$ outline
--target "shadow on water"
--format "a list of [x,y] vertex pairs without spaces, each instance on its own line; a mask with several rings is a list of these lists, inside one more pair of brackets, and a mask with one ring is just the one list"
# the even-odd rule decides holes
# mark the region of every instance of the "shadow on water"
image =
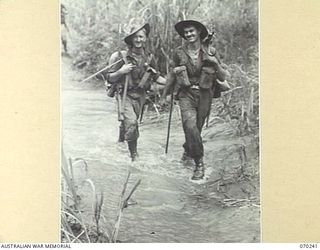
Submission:
[[177,109],[173,115],[169,154],[164,154],[166,131],[166,116],[159,120],[151,120],[151,113],[146,114],[144,123],[140,127],[140,136],[138,144],[139,160],[131,165],[126,145],[122,143],[117,143],[118,125],[115,102],[107,96],[103,90],[87,90],[76,88],[69,86],[62,89],[62,106],[63,116],[62,135],[65,153],[70,157],[75,158],[81,157],[85,159],[89,167],[88,172],[84,171],[83,166],[78,164],[75,172],[78,183],[84,211],[90,219],[91,201],[90,187],[83,182],[87,178],[92,179],[96,185],[97,189],[103,191],[105,198],[103,214],[107,221],[112,223],[115,218],[120,193],[128,169],[132,172],[129,187],[133,185],[139,179],[143,180],[132,198],[133,205],[126,208],[121,223],[119,239],[126,242],[260,242],[259,208],[254,206],[223,207],[220,202],[222,195],[213,183],[219,176],[222,164],[229,164],[224,162],[225,151],[221,150],[237,142],[236,139],[222,139],[205,142],[206,154],[205,160],[207,164],[206,181],[197,183],[191,181],[192,165],[188,166],[182,165],[179,160],[182,154],[182,145],[184,138]]

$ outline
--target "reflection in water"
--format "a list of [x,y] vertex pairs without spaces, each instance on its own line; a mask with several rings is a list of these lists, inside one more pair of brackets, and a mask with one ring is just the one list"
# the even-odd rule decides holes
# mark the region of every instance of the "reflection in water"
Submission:
[[115,104],[113,99],[108,98],[103,90],[78,90],[73,88],[63,90],[62,94],[63,102],[63,125],[62,132],[64,148],[67,156],[73,158],[83,157],[90,167],[86,174],[81,164],[76,165],[76,177],[79,184],[84,210],[90,219],[91,201],[90,188],[83,181],[87,178],[92,179],[98,189],[103,191],[105,198],[103,213],[106,219],[111,225],[116,216],[116,211],[119,197],[128,168],[132,172],[129,184],[129,190],[139,178],[143,180],[133,196],[133,200],[138,203],[125,209],[120,228],[119,237],[120,241],[137,242],[256,242],[260,240],[259,233],[259,209],[253,206],[222,208],[217,202],[220,196],[209,182],[216,180],[218,171],[217,167],[223,162],[223,154],[218,152],[231,141],[218,141],[205,143],[207,155],[205,159],[207,163],[206,181],[199,183],[195,183],[190,180],[193,170],[192,166],[183,166],[179,161],[183,151],[182,145],[184,138],[177,110],[174,114],[168,155],[164,154],[167,118],[159,121],[150,119],[150,113],[146,113],[144,123],[140,128],[140,137],[138,143],[139,160],[131,165],[127,146],[123,143],[117,143],[118,129],[118,124]]

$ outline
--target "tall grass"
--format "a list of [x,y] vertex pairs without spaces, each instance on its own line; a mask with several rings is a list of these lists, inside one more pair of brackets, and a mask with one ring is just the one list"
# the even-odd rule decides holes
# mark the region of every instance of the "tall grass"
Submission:
[[[62,175],[61,210],[61,240],[64,242],[68,242],[72,243],[77,242],[107,242],[114,243],[118,242],[118,237],[123,210],[128,206],[128,202],[131,197],[141,182],[139,179],[129,192],[127,196],[125,197],[130,176],[130,172],[129,171],[123,185],[122,191],[119,200],[119,204],[117,212],[117,216],[114,224],[110,225],[105,217],[103,212],[104,198],[103,192],[98,193],[95,185],[93,181],[87,178],[84,183],[79,183],[74,176],[74,163],[71,159],[67,160],[63,151],[61,152],[62,157],[61,168]],[[89,184],[92,192],[92,198],[91,203],[92,209],[91,213],[92,217],[92,222],[88,222],[88,219],[83,219],[91,214],[81,209],[81,198],[78,193],[78,189],[79,185],[84,185],[85,182]],[[88,167],[87,163],[82,159],[77,159],[84,163],[87,172]]]
[[61,152],[62,160],[62,165],[61,170],[63,179],[62,180],[62,186],[61,215],[61,227],[62,237],[65,241],[72,242],[82,242],[83,237],[88,243],[90,240],[88,229],[84,221],[82,213],[80,209],[79,202],[79,196],[77,193],[77,185],[76,187],[73,171],[73,165],[71,159],[67,160],[65,156],[63,151]]
[[[117,50],[126,48],[123,38],[128,24],[138,18],[150,23],[151,30],[147,45],[155,55],[160,71],[164,76],[170,70],[172,55],[175,48],[184,42],[174,29],[174,23],[184,19],[195,19],[204,23],[210,31],[215,31],[212,44],[217,50],[230,75],[227,80],[233,88],[213,103],[212,114],[208,125],[213,124],[214,119],[218,118],[230,125],[238,136],[252,134],[257,136],[259,121],[259,82],[258,69],[259,61],[258,40],[258,0],[129,0],[119,1],[115,0],[62,0],[69,11],[67,22],[70,28],[71,52],[75,68],[89,75],[107,65],[111,53]],[[153,100],[152,106],[157,107],[157,98]],[[101,74],[97,82],[103,86]]]
[[64,0],[69,12],[67,20],[71,30],[73,46],[73,53],[76,63],[85,62],[85,70],[89,72],[95,71],[105,65],[111,53],[120,48],[126,48],[123,39],[125,34],[123,32],[128,24],[138,18],[150,23],[151,27],[149,46],[156,55],[162,72],[166,72],[166,57],[171,57],[174,48],[182,44],[182,38],[174,31],[174,24],[180,20],[192,18],[203,22],[211,30],[215,31],[214,45],[218,50],[225,63],[236,63],[247,69],[254,63],[256,53],[258,49],[258,4],[257,0],[163,0],[125,0],[121,1],[99,0],[86,0],[70,1]]
[[[196,19],[207,25],[208,29],[215,32],[212,42],[230,73],[229,82],[234,89],[222,97],[212,110],[221,110],[215,114],[221,118],[229,121],[237,119],[237,134],[242,135],[254,130],[258,124],[258,111],[259,107],[258,94],[259,90],[258,77],[258,0],[135,0],[125,0],[121,1],[111,0],[62,0],[69,12],[67,20],[70,30],[71,52],[75,68],[89,75],[106,66],[110,56],[116,50],[126,48],[123,38],[128,24],[136,19],[140,19],[150,23],[151,31],[148,42],[148,46],[155,55],[160,70],[164,76],[170,69],[173,50],[184,42],[174,29],[174,23],[184,19]],[[96,83],[103,85],[102,75],[98,75]]]

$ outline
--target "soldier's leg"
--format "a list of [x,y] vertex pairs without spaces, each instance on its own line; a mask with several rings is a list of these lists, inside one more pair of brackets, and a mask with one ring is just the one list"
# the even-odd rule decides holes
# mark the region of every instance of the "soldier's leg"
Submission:
[[201,131],[198,126],[197,118],[198,108],[199,95],[195,94],[186,93],[179,97],[179,102],[181,110],[182,121],[186,139],[185,147],[187,148],[188,152],[193,159],[195,163],[195,167],[194,172],[192,178],[194,180],[198,180],[204,178],[204,165],[202,160],[203,156],[203,146],[201,136]]
[[124,122],[123,120],[124,128],[124,139],[127,141],[130,154],[133,162],[137,156],[137,142],[139,135],[138,122],[138,118],[140,111],[140,104],[138,100],[135,100],[127,96],[125,108],[124,106]]
[[[188,147],[186,142],[183,144],[184,151],[183,154],[181,158],[181,161],[186,164],[191,160],[192,160],[192,159],[189,152],[188,151]],[[186,139],[184,140],[186,141]]]
[[205,89],[200,89],[199,96],[199,102],[197,116],[197,125],[200,132],[201,134],[201,131],[206,120],[210,112],[210,108],[212,103],[213,93],[209,88],[209,90]]
[[187,154],[191,157],[195,159],[203,156],[203,148],[201,136],[197,124],[197,113],[198,97],[189,92],[182,92],[179,96],[179,104],[181,112],[182,123],[186,141],[184,147]]
[[[197,113],[197,125],[201,138],[201,131],[206,119],[209,114],[212,101],[213,94],[211,90],[200,89],[199,92],[198,106]],[[203,145],[202,148],[202,156],[198,156],[194,158],[195,164],[196,165],[193,176],[192,177],[193,180],[199,180],[203,178],[204,177],[204,173],[203,152]]]

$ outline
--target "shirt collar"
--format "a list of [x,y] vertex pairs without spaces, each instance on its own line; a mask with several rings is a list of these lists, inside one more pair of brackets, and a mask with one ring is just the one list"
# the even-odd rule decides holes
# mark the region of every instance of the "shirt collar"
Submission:
[[[134,54],[133,53],[131,48],[129,48],[127,55],[128,56],[136,60],[137,62],[137,60]],[[146,59],[148,54],[147,50],[145,49],[144,48],[144,53],[142,55],[143,58]]]
[[[188,43],[186,43],[181,46],[185,53],[188,54],[188,45],[187,47]],[[205,50],[204,46],[202,42],[200,45],[200,50],[201,54],[202,52],[206,52],[206,48]]]

